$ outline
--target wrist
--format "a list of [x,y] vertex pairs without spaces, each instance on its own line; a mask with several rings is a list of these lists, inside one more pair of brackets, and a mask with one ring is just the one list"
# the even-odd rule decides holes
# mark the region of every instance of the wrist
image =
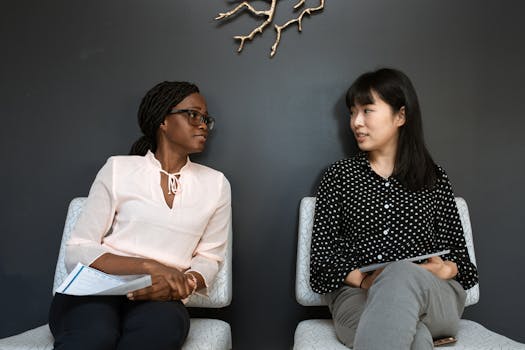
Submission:
[[359,285],[359,288],[364,288],[364,283],[366,279],[371,275],[367,274],[366,274],[361,281]]
[[447,278],[450,279],[454,278],[456,277],[458,273],[457,264],[451,261],[444,261],[444,265],[446,266],[447,270]]
[[357,269],[353,269],[346,277],[345,276],[344,283],[354,288],[359,288],[359,286],[362,280],[365,275],[366,274],[361,272]]
[[155,260],[149,259],[144,259],[142,262],[142,267],[146,274],[150,274],[150,275],[154,274],[155,271],[158,266],[158,264]]
[[185,272],[184,274],[186,278],[192,281],[193,285],[192,291],[191,291],[190,295],[195,293],[197,289],[198,285],[198,281],[196,275],[190,272]]

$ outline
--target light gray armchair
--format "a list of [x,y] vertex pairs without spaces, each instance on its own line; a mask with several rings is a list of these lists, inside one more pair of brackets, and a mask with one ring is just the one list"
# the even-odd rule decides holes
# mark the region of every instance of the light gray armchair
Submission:
[[[222,320],[212,319],[198,319],[192,318],[189,334],[182,350],[228,350],[232,348],[230,325]],[[230,304],[232,296],[232,233],[230,229],[225,260],[221,265],[215,281],[209,291],[209,298],[197,295],[192,296],[186,306],[190,307],[211,308],[217,308],[224,307]],[[47,324],[42,326],[11,337],[0,339],[0,350],[52,350],[54,340]],[[53,292],[60,285],[67,275],[65,264],[65,245],[84,205],[85,198],[74,198],[70,203],[63,233],[61,245],[55,273]]]
[[[296,298],[299,304],[306,306],[317,306],[328,305],[323,296],[312,291],[309,284],[310,274],[310,250],[315,204],[316,197],[306,197],[301,200],[299,215],[299,225],[296,272]],[[525,346],[501,335],[495,333],[472,321],[466,320],[461,320],[457,343],[443,348],[454,350],[483,350],[487,349],[524,350]],[[344,350],[348,348],[338,341],[331,319],[313,319],[300,322],[296,328],[294,340],[294,350],[319,350],[323,349],[334,350]],[[471,227],[467,204],[463,198],[456,197],[456,202],[459,212],[471,261],[476,264]],[[479,284],[467,291],[466,306],[477,303],[479,299]]]

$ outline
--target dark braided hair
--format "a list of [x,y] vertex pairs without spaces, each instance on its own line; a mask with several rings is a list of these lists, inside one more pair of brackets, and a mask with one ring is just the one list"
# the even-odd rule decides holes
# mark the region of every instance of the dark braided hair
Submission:
[[132,146],[130,150],[130,155],[145,155],[149,149],[155,153],[157,146],[157,131],[159,127],[164,120],[170,109],[179,103],[188,96],[199,91],[198,87],[192,83],[184,82],[171,82],[165,81],[156,85],[146,93],[141,102],[138,113],[138,120],[139,126],[143,134]]

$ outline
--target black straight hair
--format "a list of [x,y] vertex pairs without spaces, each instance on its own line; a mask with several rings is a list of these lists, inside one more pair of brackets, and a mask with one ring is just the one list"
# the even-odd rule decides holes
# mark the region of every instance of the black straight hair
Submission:
[[362,105],[374,103],[372,92],[373,90],[383,101],[390,105],[394,113],[399,112],[403,106],[405,110],[405,123],[399,129],[398,143],[393,174],[401,183],[406,188],[413,191],[432,188],[437,180],[437,167],[425,145],[424,138],[421,112],[416,92],[409,78],[401,71],[389,68],[384,68],[361,75],[351,86],[346,93],[346,104],[349,109],[357,104]]
[[131,155],[145,155],[150,150],[155,153],[157,146],[157,132],[161,124],[171,109],[188,96],[199,91],[197,86],[188,82],[173,82],[165,81],[156,85],[146,93],[141,102],[138,113],[138,120],[139,126],[143,134],[132,146],[129,153]]

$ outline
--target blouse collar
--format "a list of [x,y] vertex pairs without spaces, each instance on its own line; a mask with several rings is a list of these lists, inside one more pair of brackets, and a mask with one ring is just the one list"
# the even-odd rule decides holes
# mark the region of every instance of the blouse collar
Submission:
[[373,170],[369,161],[367,152],[363,151],[360,151],[356,156],[356,158],[359,163],[363,168],[371,174],[378,179],[383,180],[393,181],[397,181],[396,177],[392,175],[387,178],[386,179],[382,177]]
[[[160,172],[161,170],[166,173],[168,172],[163,169],[162,170],[162,166],[159,160],[155,158],[155,155],[149,150],[148,150],[145,156],[145,157],[149,164],[153,165],[156,169],[157,168]],[[172,174],[176,174],[179,175],[191,169],[192,162],[190,160],[188,156],[185,165],[181,168],[179,172]]]
[[149,163],[160,172],[164,173],[167,177],[168,194],[173,194],[175,195],[182,192],[182,184],[181,180],[182,174],[187,172],[191,168],[191,163],[188,156],[185,165],[181,168],[179,172],[175,173],[169,173],[162,168],[161,164],[151,151],[148,150],[147,154],[145,156]]
[[371,167],[370,163],[368,159],[367,152],[361,151],[356,155],[356,157],[357,161],[366,169],[373,171]]

